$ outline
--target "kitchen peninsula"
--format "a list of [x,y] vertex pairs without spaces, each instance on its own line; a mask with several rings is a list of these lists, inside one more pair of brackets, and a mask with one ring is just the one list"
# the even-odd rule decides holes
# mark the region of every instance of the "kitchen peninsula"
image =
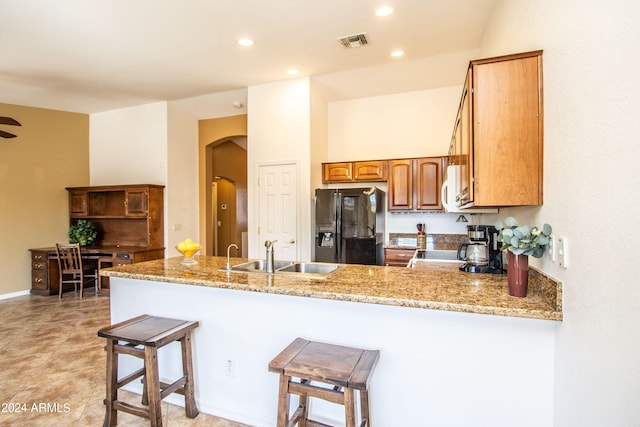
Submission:
[[[456,263],[420,263],[416,269],[357,265],[345,265],[324,279],[312,279],[257,273],[224,272],[225,258],[200,256],[195,266],[182,266],[179,258],[157,260],[105,270],[101,273],[111,278],[111,322],[115,323],[144,313],[200,321],[194,337],[196,396],[202,411],[257,426],[273,425],[275,421],[278,378],[266,369],[268,361],[296,337],[381,350],[381,357],[371,383],[372,417],[378,425],[449,425],[538,426],[551,425],[554,336],[557,320],[562,320],[561,284],[535,271],[531,272],[529,297],[522,299],[508,296],[505,276],[459,273]],[[327,423],[341,419],[340,410],[317,402],[312,408],[328,416]],[[170,372],[178,375],[179,367],[160,366]],[[235,258],[234,265],[247,260]]]

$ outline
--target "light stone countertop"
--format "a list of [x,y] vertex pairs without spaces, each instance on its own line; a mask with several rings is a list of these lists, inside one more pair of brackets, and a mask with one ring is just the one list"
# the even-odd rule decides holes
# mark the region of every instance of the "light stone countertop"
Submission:
[[[103,276],[162,282],[305,297],[397,306],[548,320],[562,320],[562,283],[530,267],[529,290],[526,299],[508,296],[506,274],[500,275],[462,272],[458,270],[460,263],[420,262],[413,268],[389,267],[348,264],[322,279],[315,279],[260,273],[245,273],[220,271],[226,264],[226,257],[196,256],[198,264],[187,266],[181,265],[182,257],[155,260],[100,270]],[[231,264],[235,265],[249,260],[242,258],[231,258]]]

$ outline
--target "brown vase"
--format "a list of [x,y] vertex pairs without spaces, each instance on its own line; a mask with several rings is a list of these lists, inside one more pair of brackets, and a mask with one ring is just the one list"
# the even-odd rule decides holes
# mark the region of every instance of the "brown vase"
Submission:
[[526,297],[528,284],[528,256],[523,254],[517,255],[508,250],[508,261],[507,274],[509,295],[517,297]]

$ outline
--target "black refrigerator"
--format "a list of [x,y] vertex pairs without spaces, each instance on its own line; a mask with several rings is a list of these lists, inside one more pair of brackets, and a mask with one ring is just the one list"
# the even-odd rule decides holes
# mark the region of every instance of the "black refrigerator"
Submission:
[[376,187],[369,188],[323,189],[315,189],[315,262],[332,262],[352,264],[384,265],[384,251],[383,246],[385,230],[385,193]]

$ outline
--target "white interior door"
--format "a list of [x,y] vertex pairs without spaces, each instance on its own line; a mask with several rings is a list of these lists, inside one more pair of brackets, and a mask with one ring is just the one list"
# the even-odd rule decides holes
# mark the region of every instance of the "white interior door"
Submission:
[[283,164],[265,165],[259,166],[259,205],[258,209],[259,223],[259,241],[260,251],[264,251],[264,241],[269,240],[277,240],[274,246],[274,258],[278,260],[297,260],[298,255],[297,240],[297,215],[298,211],[297,194],[297,164]]

